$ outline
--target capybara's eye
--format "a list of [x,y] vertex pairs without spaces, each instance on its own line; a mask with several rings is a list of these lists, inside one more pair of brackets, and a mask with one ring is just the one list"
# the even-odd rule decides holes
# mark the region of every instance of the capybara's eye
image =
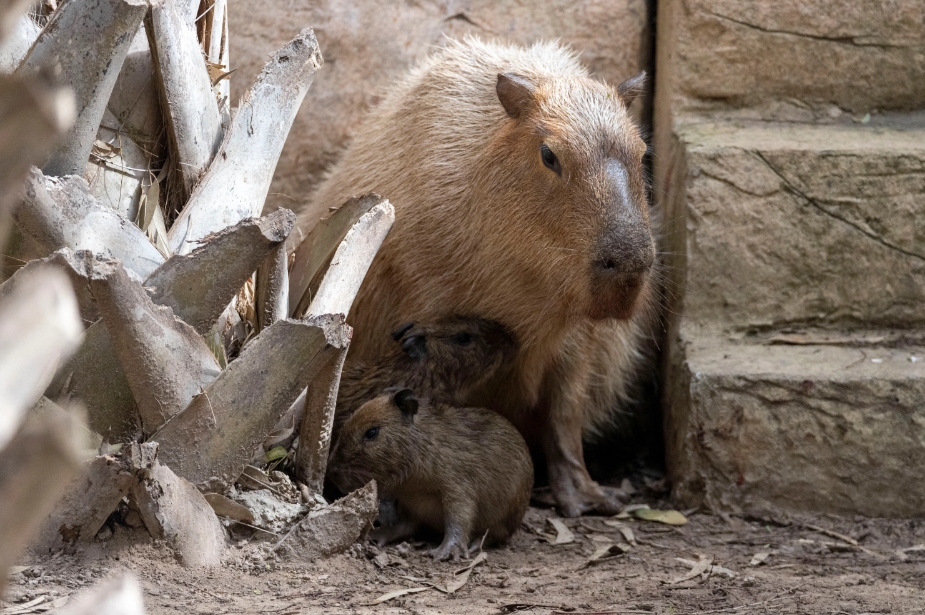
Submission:
[[458,345],[464,346],[469,344],[472,342],[472,338],[471,334],[464,332],[453,334],[452,341]]
[[545,166],[552,170],[561,176],[561,166],[556,156],[546,144],[542,144],[540,149],[541,153],[541,158]]
[[369,429],[365,432],[364,437],[365,440],[373,440],[378,436],[379,432],[379,427],[377,426]]

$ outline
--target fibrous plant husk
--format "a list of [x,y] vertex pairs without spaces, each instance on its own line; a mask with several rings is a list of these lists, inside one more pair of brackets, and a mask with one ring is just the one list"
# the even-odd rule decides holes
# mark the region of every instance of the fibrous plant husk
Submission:
[[[143,282],[154,303],[170,307],[175,315],[190,325],[201,335],[207,334],[253,270],[278,246],[284,242],[294,223],[294,216],[289,210],[281,210],[263,218],[246,220],[211,237],[189,255],[174,255]],[[110,442],[120,442],[135,438],[140,428],[140,419],[128,379],[114,351],[110,334],[103,322],[96,322],[86,332],[84,342],[74,357],[59,371],[46,394],[54,399],[75,397],[84,400],[88,409],[90,426]]]
[[300,393],[337,354],[348,345],[351,332],[341,316],[319,316],[302,321],[284,320],[276,322],[251,341],[242,352],[203,393],[197,396],[189,407],[169,422],[154,436],[160,444],[160,459],[167,465],[205,491],[221,492],[235,482],[259,445]]
[[145,20],[146,29],[153,58],[161,105],[163,110],[174,164],[179,174],[179,197],[183,202],[187,199],[201,176],[206,171],[222,140],[223,132],[221,116],[205,61],[190,61],[201,57],[200,45],[194,25],[186,16],[177,0],[165,0],[151,8]]
[[82,173],[86,165],[108,101],[133,37],[149,5],[145,0],[86,0],[82,2],[67,2],[54,12],[17,70],[18,75],[27,75],[45,68],[53,68],[60,71],[60,77],[74,91],[78,111],[76,120],[63,142],[43,166],[46,175],[59,176]]
[[193,398],[211,384],[218,376],[221,370],[215,357],[203,339],[193,328],[177,317],[170,308],[155,305],[141,284],[130,279],[120,263],[111,261],[96,261],[89,277],[91,291],[102,315],[116,354],[125,373],[140,414],[144,435],[151,435],[190,403]]
[[129,495],[155,462],[157,445],[153,443],[133,444],[124,447],[117,455],[100,455],[85,464],[76,480],[72,482],[51,513],[46,519],[36,539],[32,541],[31,548],[35,553],[51,554],[80,542],[92,541],[123,498]]
[[154,537],[165,539],[175,553],[180,563],[187,567],[206,567],[219,565],[226,545],[225,531],[208,502],[196,487],[183,478],[178,476],[162,463],[155,461],[143,480],[134,487],[134,498],[146,527]]
[[171,250],[179,255],[188,253],[204,238],[246,218],[258,215],[262,209],[279,156],[296,113],[322,61],[317,41],[311,29],[306,29],[275,54],[242,100],[213,162],[194,190],[192,196],[168,233]]

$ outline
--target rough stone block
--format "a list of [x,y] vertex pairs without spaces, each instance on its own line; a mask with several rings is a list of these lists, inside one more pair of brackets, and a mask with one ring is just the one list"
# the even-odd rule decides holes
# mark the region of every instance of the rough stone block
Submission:
[[706,504],[716,510],[770,512],[778,509],[892,517],[919,517],[925,514],[925,492],[920,488],[925,466],[925,347],[912,345],[855,347],[832,345],[769,345],[759,340],[732,339],[684,328],[670,358],[666,433],[670,475],[679,505]]
[[789,101],[812,105],[834,105],[858,113],[878,109],[920,109],[925,102],[925,4],[917,0],[882,1],[878,0],[785,0],[769,2],[730,0],[663,0],[659,2],[657,62],[659,69],[659,97],[665,95],[674,111],[753,106],[769,107]]
[[726,123],[686,123],[676,129],[670,146],[661,156],[663,187],[661,203],[668,226],[665,233],[673,290],[684,290],[683,306],[673,306],[689,322],[741,330],[798,323],[876,327],[914,326],[925,319],[925,129],[900,130],[892,127]]
[[296,208],[337,158],[352,130],[367,109],[376,104],[389,84],[443,41],[445,36],[458,37],[468,34],[526,44],[542,40],[559,39],[581,53],[582,60],[597,77],[614,84],[648,68],[650,48],[646,0],[554,0],[538,5],[527,0],[441,0],[437,2],[383,2],[376,0],[310,0],[294,3],[289,0],[229,1],[231,60],[237,71],[232,77],[232,102],[237,101],[267,60],[266,55],[281,46],[302,27],[313,26],[325,61],[291,130],[268,195],[266,211],[280,207]]

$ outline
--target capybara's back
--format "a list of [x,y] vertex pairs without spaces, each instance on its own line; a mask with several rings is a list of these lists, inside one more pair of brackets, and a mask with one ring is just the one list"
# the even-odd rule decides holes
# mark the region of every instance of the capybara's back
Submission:
[[339,205],[352,195],[374,190],[388,198],[396,208],[396,221],[367,275],[349,319],[355,330],[348,362],[373,362],[388,352],[388,333],[405,321],[435,321],[457,312],[500,322],[521,342],[517,355],[471,402],[497,410],[507,416],[546,457],[554,493],[564,514],[575,515],[592,508],[615,509],[581,464],[581,437],[592,433],[619,408],[638,363],[644,313],[651,302],[650,271],[654,256],[642,162],[647,147],[626,109],[641,80],[629,80],[616,89],[589,77],[573,52],[552,42],[522,47],[466,39],[439,50],[395,84],[356,131],[352,143],[301,214],[300,223],[305,230],[330,207]]

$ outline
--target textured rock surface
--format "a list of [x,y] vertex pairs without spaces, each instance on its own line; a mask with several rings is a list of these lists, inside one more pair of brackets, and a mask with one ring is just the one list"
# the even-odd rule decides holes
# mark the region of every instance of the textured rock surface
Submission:
[[315,30],[325,61],[292,128],[267,200],[267,209],[284,206],[295,209],[338,155],[353,127],[366,109],[376,104],[385,87],[434,46],[442,44],[444,35],[458,37],[468,33],[522,43],[553,39],[572,45],[595,76],[616,84],[648,67],[649,48],[645,0],[593,0],[576,4],[573,0],[555,0],[539,6],[525,0],[441,0],[425,3],[406,1],[384,3],[374,0],[312,0],[296,3],[286,0],[230,1],[232,67],[238,69],[232,78],[232,101],[237,101],[266,61],[266,56],[289,40],[301,28],[311,26]]
[[921,488],[921,469],[925,467],[925,346],[855,348],[829,345],[771,345],[699,333],[686,328],[671,363],[667,432],[674,496],[686,505],[704,502],[715,508],[730,510],[770,511],[776,508],[893,517],[909,517],[925,515],[925,493]]
[[742,329],[797,322],[881,326],[909,326],[925,319],[925,130],[897,130],[888,127],[778,124],[749,125],[729,122],[714,124],[685,124],[677,129],[668,157],[672,174],[663,202],[666,220],[672,221],[667,252],[683,254],[687,270],[684,309],[685,318],[698,323],[717,323],[725,327]]
[[659,38],[658,55],[660,87],[666,89],[676,113],[691,108],[711,109],[759,105],[772,108],[776,103],[833,104],[860,114],[875,109],[919,109],[925,101],[925,4],[917,0],[901,0],[887,3],[876,0],[834,0],[762,2],[740,2],[736,0],[664,0],[659,3]]

